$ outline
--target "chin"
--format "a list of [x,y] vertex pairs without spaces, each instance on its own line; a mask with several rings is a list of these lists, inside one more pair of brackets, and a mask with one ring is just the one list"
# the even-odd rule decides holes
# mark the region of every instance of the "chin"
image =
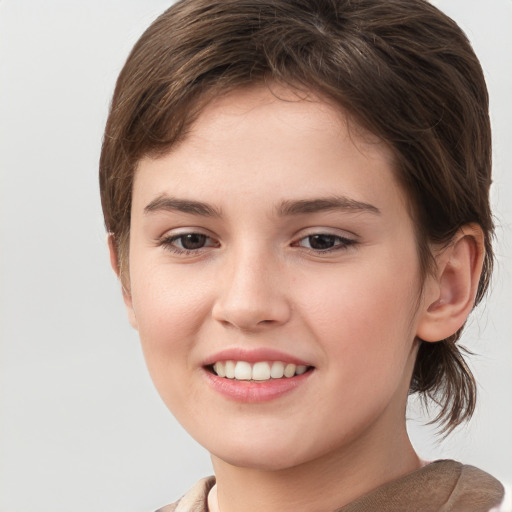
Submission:
[[266,456],[259,453],[255,453],[251,454],[226,454],[216,455],[216,457],[226,463],[236,467],[268,472],[273,471],[283,471],[300,465],[300,461],[289,457],[285,459],[279,457],[274,453],[270,456]]
[[278,471],[290,469],[321,456],[321,453],[314,452],[308,452],[303,445],[295,443],[291,444],[283,442],[276,442],[276,439],[272,439],[267,442],[254,442],[238,443],[228,442],[226,446],[205,447],[215,457],[233,466],[263,471]]

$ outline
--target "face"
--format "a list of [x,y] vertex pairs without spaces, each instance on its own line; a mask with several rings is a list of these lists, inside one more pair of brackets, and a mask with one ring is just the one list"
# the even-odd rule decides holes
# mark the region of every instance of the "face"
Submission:
[[422,311],[420,272],[413,224],[402,192],[393,175],[391,154],[387,147],[351,126],[339,110],[315,97],[300,101],[290,90],[274,95],[264,87],[234,92],[211,103],[201,114],[187,138],[164,157],[142,159],[135,176],[131,222],[129,294],[125,297],[132,323],[138,329],[150,374],[165,403],[190,434],[219,459],[236,465],[276,469],[301,464],[334,452],[343,452],[373,432],[380,437],[405,428],[405,403],[416,352],[415,337]]

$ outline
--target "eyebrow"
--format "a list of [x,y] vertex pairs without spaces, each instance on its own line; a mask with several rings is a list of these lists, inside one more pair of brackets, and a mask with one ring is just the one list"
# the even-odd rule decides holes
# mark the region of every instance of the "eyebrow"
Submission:
[[[381,213],[379,209],[373,205],[342,196],[336,196],[334,197],[283,201],[277,208],[278,215],[283,217],[334,210],[340,210],[348,212],[365,212],[377,215]],[[175,198],[164,194],[151,201],[144,209],[145,214],[162,211],[177,211],[188,214],[209,217],[221,217],[221,211],[213,206],[207,203],[192,200]]]
[[218,209],[206,203],[192,200],[174,198],[167,195],[161,195],[149,203],[144,209],[144,213],[147,214],[160,211],[177,211],[189,214],[210,217],[220,217],[221,213]]
[[285,201],[278,207],[278,214],[281,216],[288,216],[321,212],[321,211],[338,210],[349,212],[365,212],[378,215],[382,212],[374,205],[342,196],[332,197],[291,201]]

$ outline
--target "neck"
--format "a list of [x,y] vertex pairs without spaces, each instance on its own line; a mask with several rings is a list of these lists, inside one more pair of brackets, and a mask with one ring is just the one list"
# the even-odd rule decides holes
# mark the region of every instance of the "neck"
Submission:
[[271,470],[237,467],[212,456],[212,460],[217,480],[217,486],[209,497],[209,507],[211,512],[233,512],[237,511],[252,512],[264,510],[270,512],[330,512],[345,505],[381,485],[421,467],[421,463],[410,443],[404,425],[403,430],[383,438],[382,432],[376,432],[371,429],[361,438],[338,451],[329,453],[314,460],[287,469]]

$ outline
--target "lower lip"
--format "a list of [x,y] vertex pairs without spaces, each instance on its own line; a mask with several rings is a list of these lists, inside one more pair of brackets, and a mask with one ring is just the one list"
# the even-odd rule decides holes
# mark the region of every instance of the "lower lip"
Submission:
[[204,372],[209,384],[215,391],[232,400],[243,403],[260,403],[270,401],[278,398],[294,390],[306,381],[314,371],[310,370],[303,374],[288,378],[274,379],[266,381],[242,381],[220,377],[206,370]]

